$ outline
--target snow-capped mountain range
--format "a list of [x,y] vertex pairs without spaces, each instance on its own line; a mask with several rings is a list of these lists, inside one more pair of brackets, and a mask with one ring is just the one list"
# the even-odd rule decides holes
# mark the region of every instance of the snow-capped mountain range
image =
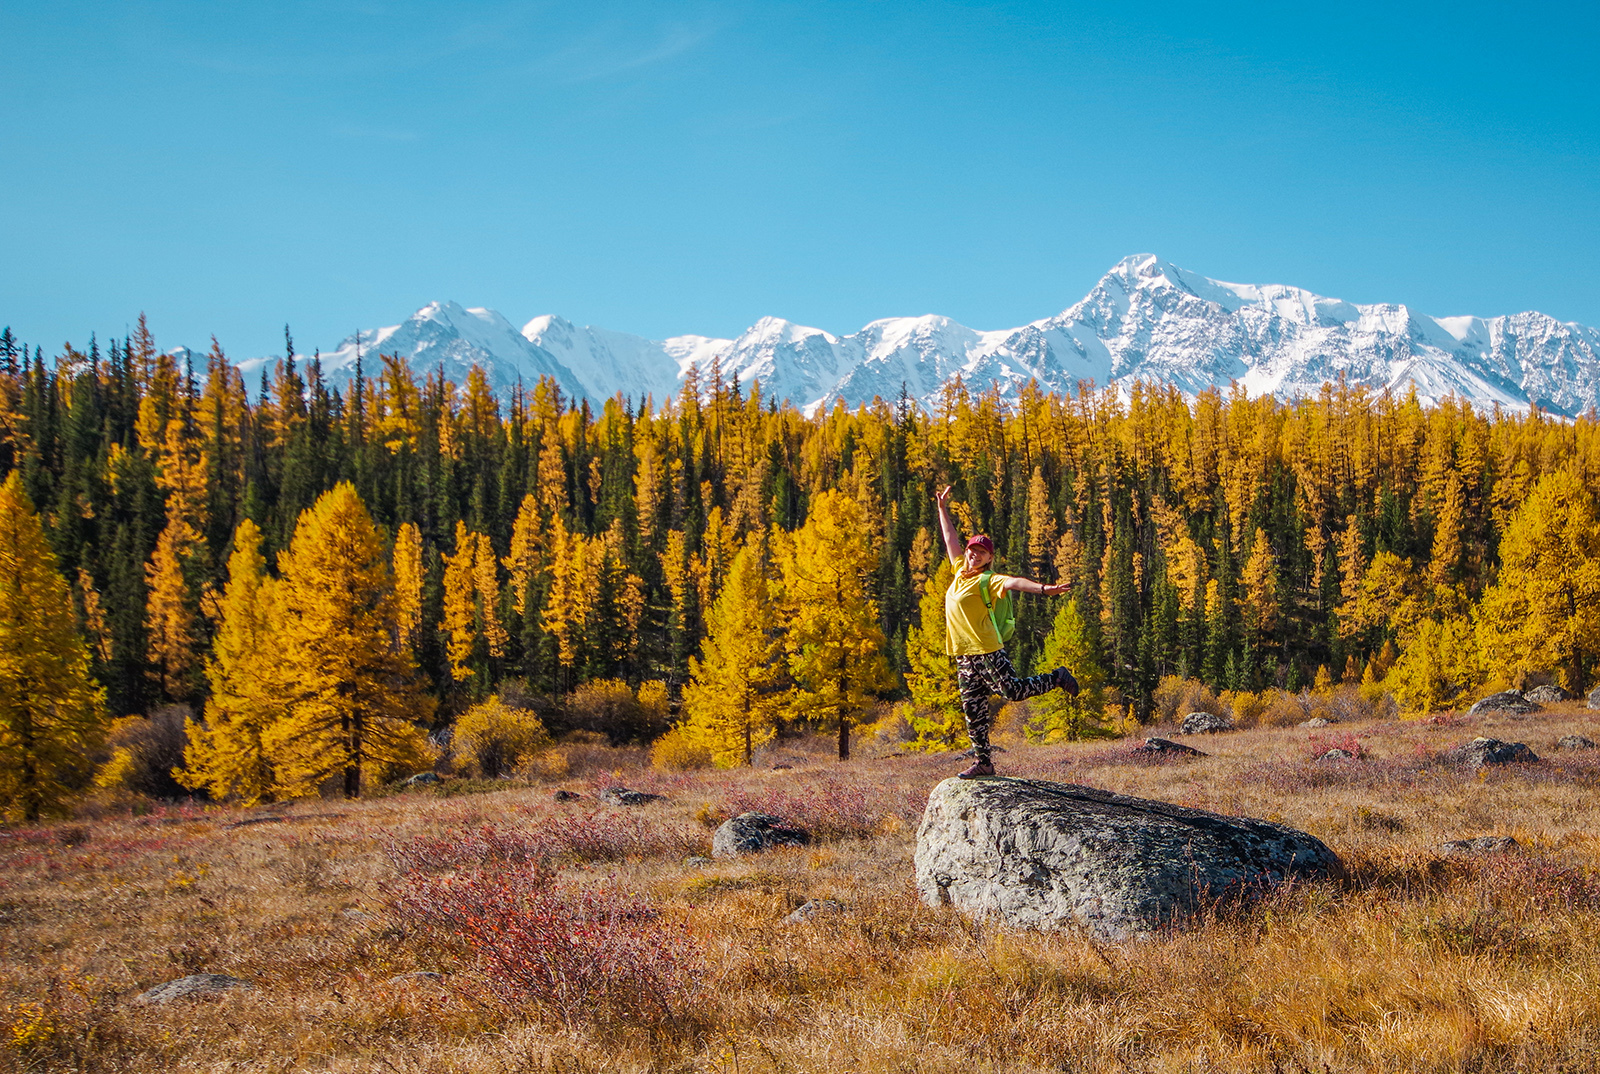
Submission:
[[[1350,382],[1403,393],[1413,387],[1426,403],[1454,393],[1479,405],[1523,410],[1533,405],[1571,417],[1600,406],[1600,330],[1531,312],[1489,318],[1424,316],[1401,305],[1358,305],[1284,285],[1244,285],[1211,280],[1150,255],[1135,255],[1116,264],[1083,299],[1061,313],[1012,330],[978,331],[935,315],[880,319],[845,337],[767,316],[733,340],[686,335],[658,341],[541,315],[518,329],[496,311],[448,302],[428,304],[399,325],[361,332],[320,356],[325,377],[338,384],[350,379],[359,346],[367,373],[376,373],[379,353],[404,355],[420,373],[439,368],[460,385],[475,362],[500,392],[548,374],[569,394],[599,402],[621,391],[632,398],[675,395],[690,366],[707,373],[719,356],[723,373],[810,411],[841,398],[849,405],[898,397],[903,387],[924,406],[933,406],[943,382],[958,375],[976,389],[995,383],[1009,396],[1034,379],[1044,391],[1073,391],[1081,380],[1126,388],[1137,382],[1172,384],[1187,394],[1238,380],[1252,397],[1267,393],[1284,400],[1312,394],[1343,373]],[[240,363],[253,387],[260,368],[276,359],[259,358]]]

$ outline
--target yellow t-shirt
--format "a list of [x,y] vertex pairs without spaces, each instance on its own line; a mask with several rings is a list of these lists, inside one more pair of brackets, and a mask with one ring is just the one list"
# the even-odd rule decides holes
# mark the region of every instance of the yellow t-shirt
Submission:
[[[1003,645],[986,606],[980,582],[983,571],[969,575],[958,573],[946,591],[945,600],[946,628],[946,653],[952,655],[979,655],[1000,650]],[[994,572],[989,579],[991,604],[1000,597],[1002,584],[1009,576]]]

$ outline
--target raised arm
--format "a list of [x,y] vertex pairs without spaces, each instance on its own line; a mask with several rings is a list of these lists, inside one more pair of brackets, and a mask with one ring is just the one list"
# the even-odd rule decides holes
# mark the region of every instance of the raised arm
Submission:
[[1006,576],[1000,587],[1008,591],[1041,595],[1060,595],[1070,591],[1071,586],[1065,583],[1053,584],[1047,584],[1030,579],[1014,576]]
[[935,497],[937,506],[941,536],[951,563],[958,568],[962,565],[964,558],[964,548],[948,506],[952,493],[952,487],[946,485]]

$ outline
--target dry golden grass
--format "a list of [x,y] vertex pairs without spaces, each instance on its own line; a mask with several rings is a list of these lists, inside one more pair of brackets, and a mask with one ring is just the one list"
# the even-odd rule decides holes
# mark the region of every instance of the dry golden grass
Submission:
[[[1600,1068],[1600,758],[1551,751],[1560,734],[1595,734],[1600,715],[1569,704],[1535,716],[1247,730],[1197,741],[1213,757],[1165,766],[1133,762],[1126,742],[1031,748],[1011,740],[1001,769],[1284,822],[1318,834],[1348,862],[1348,878],[1281,891],[1251,906],[1222,907],[1184,929],[1145,944],[1098,945],[1075,933],[1014,933],[920,906],[911,887],[916,816],[930,786],[963,762],[914,756],[828,761],[825,742],[783,742],[766,757],[790,770],[655,773],[642,750],[570,749],[568,777],[450,798],[431,792],[257,809],[180,808],[0,832],[0,1071],[523,1071],[1586,1071]],[[631,1018],[627,999],[592,1003],[568,1018],[506,994],[471,945],[396,908],[401,891],[436,891],[439,877],[392,847],[444,845],[486,825],[500,833],[589,832],[554,857],[556,890],[629,892],[658,910],[629,926],[685,939],[684,977],[671,986],[670,1017]],[[831,833],[810,847],[697,867],[682,858],[730,810],[775,804]],[[1547,763],[1475,775],[1435,763],[1437,751],[1480,734],[1527,742]],[[142,989],[191,972],[224,972],[255,982],[255,990],[150,1009],[127,1002]],[[592,801],[553,803],[556,786],[590,792],[616,782],[669,796],[611,826]],[[1525,851],[1481,858],[1441,858],[1440,842],[1486,834],[1517,836]],[[806,899],[839,899],[846,911],[795,926],[782,919]],[[1366,760],[1313,765],[1313,753],[1352,735]]]

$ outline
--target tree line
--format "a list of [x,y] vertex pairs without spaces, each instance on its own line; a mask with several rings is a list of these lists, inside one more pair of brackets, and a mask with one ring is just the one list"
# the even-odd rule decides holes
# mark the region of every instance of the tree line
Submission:
[[[285,336],[285,356],[250,386],[215,341],[206,355],[160,351],[143,317],[126,337],[46,355],[0,331],[0,475],[14,475],[13,511],[29,505],[67,593],[89,683],[114,717],[184,702],[197,712],[196,746],[238,699],[225,691],[230,653],[262,648],[239,633],[241,586],[275,590],[309,637],[313,603],[358,598],[336,587],[327,547],[368,583],[369,640],[394,658],[378,676],[405,703],[381,702],[413,724],[441,723],[506,687],[557,700],[591,681],[661,682],[682,703],[681,728],[727,757],[748,756],[781,717],[848,729],[878,699],[901,700],[925,741],[959,738],[942,646],[941,569],[932,492],[953,483],[962,529],[993,536],[1001,569],[1072,584],[1070,600],[1021,602],[1015,651],[1020,667],[1065,657],[1092,668],[1107,692],[1143,718],[1160,678],[1178,674],[1227,690],[1298,689],[1314,680],[1383,682],[1413,708],[1436,708],[1485,683],[1550,676],[1575,691],[1591,685],[1600,651],[1600,526],[1596,424],[1377,393],[1339,381],[1294,404],[1212,389],[1189,401],[1168,385],[1047,395],[1029,385],[1014,400],[952,380],[928,409],[905,397],[806,414],[712,368],[667,399],[571,400],[549,379],[497,396],[477,368],[462,386],[381,353],[336,385]],[[335,654],[304,654],[288,673],[338,675]],[[312,525],[348,533],[311,553]],[[294,650],[281,617],[270,619],[271,643]],[[311,764],[282,794],[327,773]]]

